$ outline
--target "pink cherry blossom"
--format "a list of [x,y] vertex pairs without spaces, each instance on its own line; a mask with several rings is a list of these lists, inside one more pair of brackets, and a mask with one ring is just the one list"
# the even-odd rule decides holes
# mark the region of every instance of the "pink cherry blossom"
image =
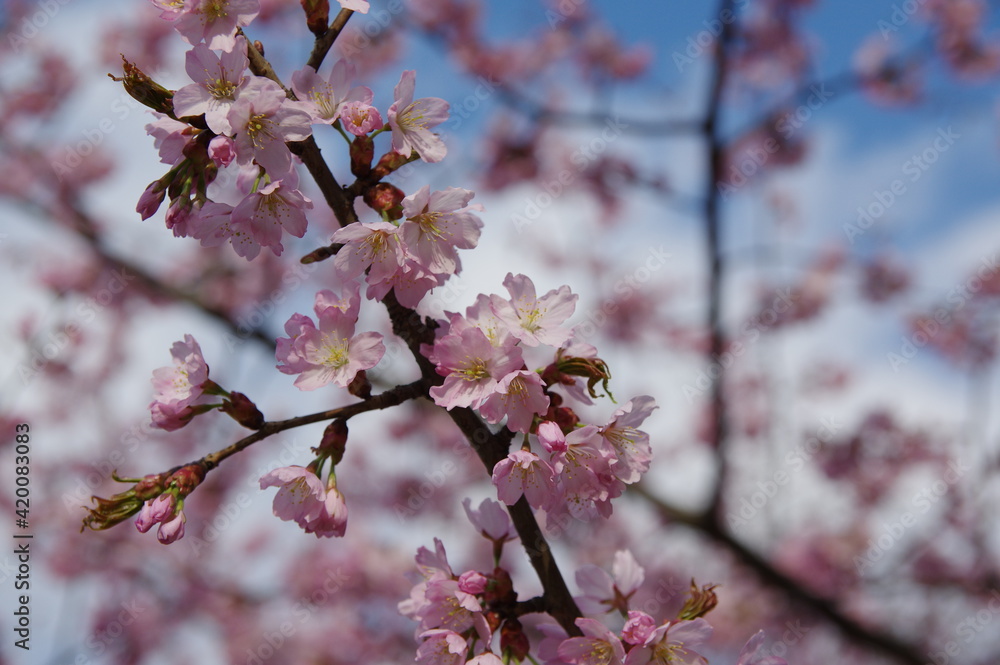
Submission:
[[155,370],[153,376],[154,400],[150,405],[154,426],[171,431],[186,425],[192,415],[190,408],[202,395],[202,386],[208,379],[209,368],[205,361],[199,345],[191,335],[185,335],[184,342],[175,342],[171,349],[174,365]]
[[549,398],[544,392],[544,385],[538,373],[520,370],[509,374],[500,380],[493,393],[487,397],[479,407],[480,413],[488,423],[497,424],[505,417],[507,418],[506,426],[509,430],[526,433],[530,431],[535,415],[546,412],[549,405]]
[[612,610],[627,611],[629,599],[641,585],[644,579],[644,571],[629,550],[620,550],[615,553],[611,576],[599,566],[587,564],[576,571],[576,582],[585,595],[575,599],[582,612],[589,614],[605,613]]
[[166,193],[166,186],[159,181],[154,181],[145,189],[138,202],[135,210],[140,214],[142,220],[146,220],[157,212],[165,197]]
[[312,533],[318,537],[339,537],[344,535],[348,516],[346,504],[342,493],[338,490],[332,476],[329,488],[325,486],[312,470],[299,466],[280,467],[260,477],[260,489],[275,486],[280,487],[273,502],[273,511],[276,516],[285,521],[294,521],[308,533]]
[[154,524],[170,521],[175,517],[177,501],[176,495],[169,493],[164,493],[154,499],[145,502],[136,520],[135,524],[138,531],[145,533],[149,531]]
[[281,242],[282,232],[286,231],[296,237],[303,237],[308,226],[304,210],[312,209],[312,202],[297,187],[298,181],[294,171],[288,171],[283,178],[273,180],[247,195],[232,211],[229,227],[234,237],[232,241],[237,254],[251,260],[258,255],[261,247],[269,247],[275,255],[280,255],[283,249]]
[[345,497],[335,485],[327,488],[325,496],[322,501],[319,512],[315,517],[300,524],[306,533],[314,534],[318,537],[343,537],[346,531],[348,512]]
[[574,517],[585,521],[600,516],[609,517],[613,509],[609,501],[622,493],[623,484],[611,474],[611,467],[615,462],[613,451],[603,445],[596,426],[590,425],[573,431],[563,438],[561,428],[548,426],[539,430],[539,439],[543,446],[552,453],[550,461],[558,476],[557,480],[563,494],[564,505]]
[[294,384],[301,390],[314,390],[332,382],[345,388],[354,378],[359,371],[372,368],[380,361],[385,351],[381,334],[373,332],[354,334],[355,319],[337,307],[326,307],[317,313],[318,327],[307,317],[293,318],[286,327],[286,331],[294,331],[293,337],[284,343],[279,339],[276,355],[279,362],[278,370],[287,374],[299,374]]
[[449,334],[436,341],[433,348],[433,354],[438,374],[445,376],[443,385],[431,388],[430,393],[436,404],[451,409],[457,407],[471,407],[476,408],[492,394],[498,385],[500,379],[523,366],[523,361],[520,348],[512,345],[505,348],[495,348],[479,328],[471,328],[458,335]]
[[486,651],[467,661],[466,665],[504,665],[504,661],[491,651]]
[[482,607],[474,595],[461,589],[458,581],[451,579],[437,579],[428,581],[424,591],[424,596],[427,602],[420,608],[418,618],[421,629],[443,628],[461,633],[473,627],[474,621],[474,614],[482,612]]
[[605,442],[613,448],[617,456],[617,461],[612,468],[612,472],[623,482],[630,484],[638,481],[643,473],[648,470],[652,457],[648,434],[637,429],[657,407],[653,398],[648,396],[640,396],[632,399],[615,412],[608,424],[600,428],[600,433]]
[[424,632],[420,636],[425,639],[418,648],[416,662],[425,665],[463,665],[465,661],[465,654],[468,647],[466,640],[452,630],[435,629]]
[[458,264],[457,249],[471,249],[477,246],[483,224],[480,218],[468,211],[482,207],[469,207],[468,203],[475,196],[473,191],[453,187],[431,193],[429,186],[424,186],[415,193],[403,199],[403,212],[405,220],[398,230],[408,252],[425,270],[434,273],[451,274],[457,272]]
[[708,665],[708,660],[689,648],[702,644],[711,636],[712,628],[702,617],[689,621],[669,622],[656,628],[642,646],[633,647],[629,652],[624,665],[646,665],[650,663],[675,663],[679,665]]
[[573,314],[578,296],[571,293],[569,286],[563,286],[556,290],[552,290],[540,298],[536,296],[535,286],[528,276],[508,274],[503,283],[511,297],[510,302],[497,297],[491,301],[495,314],[508,325],[512,334],[528,346],[535,346],[545,344],[558,347],[569,339],[572,331],[559,326]]
[[388,120],[392,133],[392,147],[395,152],[408,156],[415,150],[425,162],[437,162],[443,159],[447,151],[445,144],[431,129],[448,119],[449,104],[440,98],[423,98],[413,101],[416,71],[408,70],[403,72],[401,78],[394,91],[394,101],[388,111]]
[[491,499],[484,499],[480,504],[478,509],[471,509],[471,499],[465,498],[463,502],[463,506],[470,521],[479,531],[483,535],[492,541],[500,543],[516,539],[517,535],[507,511],[497,502]]
[[558,654],[564,661],[577,665],[622,665],[625,658],[625,651],[620,639],[605,626],[597,620],[588,618],[579,618],[574,621],[584,634],[584,637],[575,637],[566,639],[558,648]]
[[241,165],[247,165],[254,161],[264,168],[273,179],[281,179],[292,167],[292,153],[285,143],[291,141],[303,141],[311,135],[311,120],[308,114],[295,106],[287,97],[281,86],[267,78],[252,76],[230,109],[227,118],[235,135],[237,161]]
[[209,142],[208,151],[209,156],[217,166],[222,167],[229,166],[235,159],[235,142],[228,136],[221,135],[215,137]]
[[656,628],[656,623],[652,616],[642,611],[636,610],[629,610],[627,616],[628,617],[622,629],[622,637],[625,642],[634,645],[640,645],[646,642]]
[[186,0],[183,9],[178,13],[175,28],[187,42],[194,45],[204,41],[211,50],[232,51],[236,45],[236,31],[238,27],[246,27],[255,19],[261,9],[258,0]]
[[545,509],[558,497],[553,468],[531,451],[517,450],[510,453],[508,457],[497,463],[493,470],[492,479],[498,490],[498,498],[508,505],[513,505],[523,495],[532,507]]
[[422,299],[434,288],[443,284],[447,277],[443,275],[434,275],[425,271],[415,262],[404,258],[402,265],[392,274],[381,282],[373,282],[369,276],[369,285],[366,291],[366,298],[381,301],[389,291],[393,291],[398,301],[403,305],[410,308],[416,308]]
[[185,530],[186,517],[182,509],[177,511],[174,517],[169,521],[162,522],[157,532],[157,538],[160,543],[165,544],[170,544],[178,540],[183,537]]
[[350,82],[355,76],[356,68],[345,60],[338,60],[334,65],[330,74],[326,79],[322,78],[315,69],[308,65],[293,73],[291,80],[292,88],[299,101],[298,108],[308,113],[313,123],[324,124],[332,124],[338,120],[343,105],[348,102],[358,102],[370,105],[373,98],[372,90],[364,86],[351,87]]
[[317,517],[321,511],[326,492],[323,483],[312,470],[299,466],[289,466],[275,469],[263,475],[259,480],[261,489],[275,486],[280,487],[273,501],[273,514],[285,521],[295,521],[301,525]]
[[249,80],[244,74],[249,64],[247,56],[247,43],[244,37],[238,36],[232,51],[223,53],[220,58],[206,44],[198,44],[186,55],[186,73],[195,82],[182,87],[175,92],[173,98],[174,113],[177,117],[205,115],[206,125],[218,135],[231,135],[233,130],[228,118],[228,114],[236,98],[246,86]]
[[395,225],[387,222],[364,224],[359,222],[350,224],[337,230],[330,239],[335,243],[342,243],[346,245],[338,251],[334,264],[338,276],[344,281],[350,281],[361,275],[371,267],[368,277],[369,284],[387,281],[399,270],[404,258]]
[[154,146],[157,150],[162,163],[174,165],[185,159],[184,149],[192,140],[191,127],[185,123],[173,119],[165,115],[154,114],[158,116],[156,120],[145,125],[146,132],[154,138]]
[[363,101],[347,101],[341,106],[339,118],[345,130],[357,136],[363,136],[380,129],[384,126],[384,122],[377,108]]
[[762,630],[756,633],[750,638],[741,651],[736,665],[788,665],[785,659],[767,654],[767,650],[763,646],[765,635]]

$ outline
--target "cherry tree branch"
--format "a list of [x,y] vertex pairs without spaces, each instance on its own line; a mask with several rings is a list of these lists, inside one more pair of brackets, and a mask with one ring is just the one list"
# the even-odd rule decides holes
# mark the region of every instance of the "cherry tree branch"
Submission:
[[[706,250],[709,269],[707,324],[710,338],[707,360],[710,364],[723,355],[725,340],[721,317],[723,306],[723,283],[725,275],[721,244],[721,202],[717,184],[721,180],[725,165],[725,146],[720,134],[720,121],[722,102],[728,75],[728,48],[736,29],[736,21],[723,21],[722,31],[716,44],[716,53],[703,132],[707,143],[708,157],[708,171],[705,186],[705,208]],[[728,417],[725,396],[725,373],[721,370],[711,378],[710,403],[712,427],[711,442],[716,462],[716,477],[712,495],[710,510],[713,514],[721,509],[726,476],[728,471],[726,453],[728,434]],[[734,15],[734,0],[721,0],[717,16]]]
[[335,41],[345,27],[348,20],[354,12],[348,9],[341,9],[338,14],[325,32],[316,38],[313,49],[306,64],[314,69],[318,71],[327,54],[332,47]]
[[429,383],[425,378],[412,383],[399,386],[381,393],[361,402],[342,407],[279,421],[266,422],[260,429],[221,450],[206,455],[199,461],[207,471],[215,468],[224,460],[260,441],[279,432],[314,423],[337,419],[347,419],[364,412],[389,408],[418,397],[426,397]]

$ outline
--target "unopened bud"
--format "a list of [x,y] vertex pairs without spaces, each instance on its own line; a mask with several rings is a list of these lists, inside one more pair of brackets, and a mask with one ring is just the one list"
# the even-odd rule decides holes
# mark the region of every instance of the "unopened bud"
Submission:
[[382,156],[379,161],[374,170],[374,175],[379,178],[383,178],[404,165],[419,158],[415,150],[409,157],[392,151]]
[[500,646],[503,652],[510,652],[514,659],[519,662],[525,659],[530,650],[530,643],[520,623],[517,619],[510,618],[505,621],[501,629]]
[[190,494],[204,479],[206,474],[206,470],[203,464],[199,462],[195,462],[181,467],[172,473],[167,480],[168,487],[175,487],[178,491],[179,497],[182,498]]
[[366,190],[363,197],[366,204],[376,211],[387,216],[391,220],[402,218],[402,201],[405,197],[405,193],[397,187],[389,183],[377,183]]
[[334,465],[339,464],[342,459],[346,449],[348,434],[348,427],[346,421],[341,419],[337,419],[330,423],[325,430],[319,446],[313,450],[318,454],[328,456]]
[[328,30],[329,14],[330,5],[328,0],[299,0],[305,12],[306,16],[307,27],[314,35],[321,36]]
[[352,395],[366,400],[371,398],[372,392],[372,387],[370,382],[367,378],[365,370],[360,370],[352,381],[347,385],[348,392]]
[[252,401],[243,394],[235,391],[230,393],[229,398],[225,400],[220,410],[229,415],[241,425],[249,429],[258,430],[264,425],[265,419],[263,415]]
[[371,166],[374,156],[374,144],[372,138],[366,135],[358,136],[351,142],[350,147],[351,170],[352,174],[360,178],[368,176],[371,172]]

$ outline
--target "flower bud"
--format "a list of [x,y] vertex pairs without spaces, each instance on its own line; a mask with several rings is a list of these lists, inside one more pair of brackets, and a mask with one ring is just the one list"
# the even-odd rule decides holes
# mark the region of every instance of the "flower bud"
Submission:
[[379,178],[383,178],[404,165],[419,158],[419,155],[415,152],[408,156],[402,155],[393,151],[391,151],[382,156],[374,170],[374,175]]
[[204,479],[206,474],[206,470],[203,464],[199,462],[195,462],[179,468],[172,473],[167,479],[167,486],[172,487],[177,489],[180,498],[187,497]]
[[351,142],[350,147],[351,171],[353,175],[360,178],[368,176],[371,172],[371,164],[374,157],[374,144],[372,139],[368,135],[358,136]]
[[228,399],[225,400],[220,410],[229,415],[241,425],[249,429],[258,430],[264,425],[265,419],[263,415],[252,401],[243,394],[235,391],[230,393]]
[[371,398],[372,392],[371,382],[367,379],[366,370],[359,370],[354,379],[347,386],[348,392],[352,395],[366,400]]
[[325,430],[319,446],[313,450],[318,454],[328,456],[334,465],[339,464],[342,459],[346,449],[348,434],[348,427],[346,421],[341,419],[337,419],[330,423]]
[[500,634],[500,643],[501,649],[505,652],[509,650],[514,659],[520,662],[526,658],[530,650],[530,644],[519,621],[513,618],[510,618],[505,621]]
[[378,213],[385,214],[391,221],[401,218],[403,213],[401,203],[406,194],[390,183],[377,183],[366,190],[363,197],[366,204]]

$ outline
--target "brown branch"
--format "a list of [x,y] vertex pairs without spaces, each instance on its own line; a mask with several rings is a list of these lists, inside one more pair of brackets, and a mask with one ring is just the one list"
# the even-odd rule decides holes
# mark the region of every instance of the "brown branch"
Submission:
[[345,26],[348,20],[354,12],[347,9],[341,9],[341,10],[330,25],[326,32],[316,38],[313,50],[306,64],[314,69],[318,71],[324,59]]
[[[707,361],[711,364],[720,358],[724,350],[725,338],[721,318],[723,303],[722,289],[725,273],[721,249],[720,218],[721,201],[717,185],[722,176],[725,164],[725,146],[719,135],[719,125],[723,96],[728,75],[728,48],[736,29],[736,21],[725,21],[716,45],[716,56],[703,130],[707,142],[708,162],[705,203],[706,248],[709,271],[707,326],[710,337]],[[717,470],[710,508],[713,514],[720,511],[727,472],[726,446],[728,435],[727,405],[725,399],[725,375],[720,365],[718,374],[709,373],[711,378],[710,397],[711,418],[713,423],[711,444],[714,452]],[[717,16],[734,15],[734,0],[722,0]]]
[[425,397],[431,384],[424,378],[412,383],[399,386],[363,401],[342,407],[279,421],[266,422],[259,430],[221,450],[206,455],[200,461],[206,471],[216,468],[222,461],[260,441],[279,432],[314,423],[337,419],[347,419],[361,413],[388,408],[418,397]]
[[877,651],[905,665],[924,665],[926,659],[921,657],[916,648],[887,633],[867,628],[843,613],[834,600],[819,595],[808,590],[799,582],[776,568],[766,559],[741,542],[722,525],[712,512],[699,513],[682,510],[653,495],[641,482],[632,488],[632,492],[641,496],[651,504],[665,521],[680,524],[698,531],[733,554],[740,563],[754,572],[763,583],[778,590],[794,603],[818,615],[839,629],[844,637],[873,651]]

